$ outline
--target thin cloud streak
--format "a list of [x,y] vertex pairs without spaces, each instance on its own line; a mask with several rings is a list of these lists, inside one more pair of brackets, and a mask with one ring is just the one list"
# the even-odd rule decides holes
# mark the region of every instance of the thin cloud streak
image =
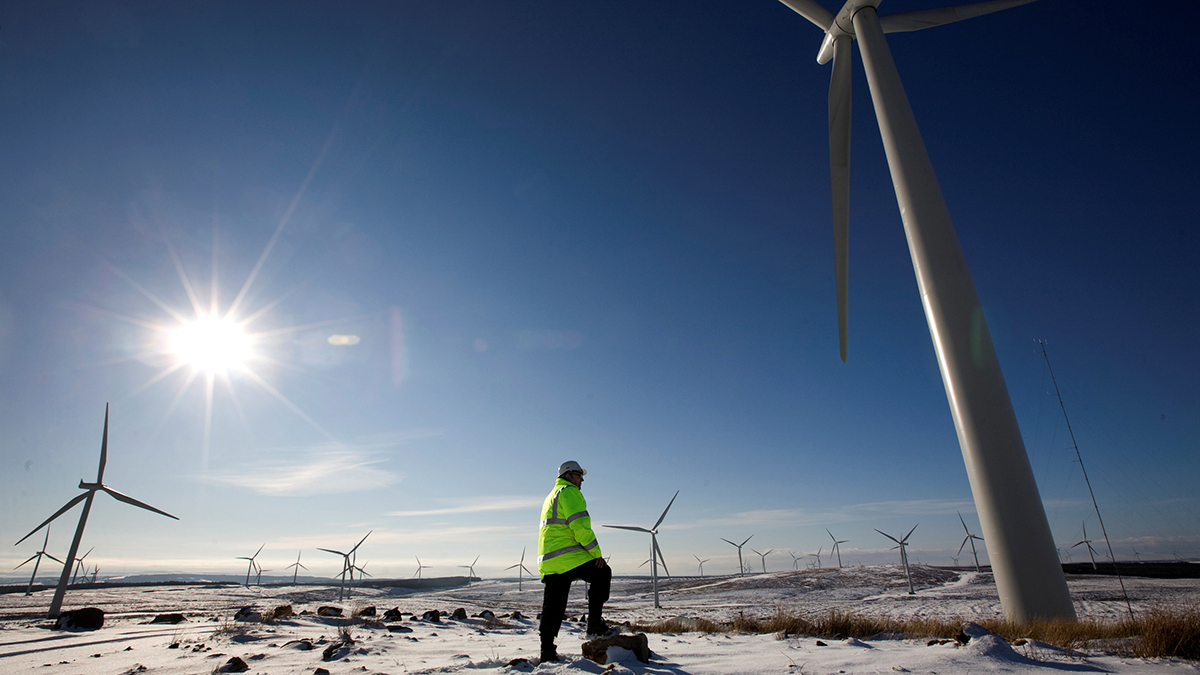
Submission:
[[512,497],[499,497],[492,501],[487,501],[449,508],[387,512],[385,516],[400,517],[414,517],[485,512],[492,511],[505,511],[523,509],[534,509],[542,503],[542,499],[538,498]]
[[[328,444],[297,453],[277,453],[288,456],[247,464],[223,474],[211,474],[203,478],[208,481],[248,489],[265,496],[282,496],[328,494],[370,490],[389,486],[402,481],[402,475],[378,466],[386,461],[376,449],[337,444]],[[308,456],[299,460],[293,458],[296,454]]]

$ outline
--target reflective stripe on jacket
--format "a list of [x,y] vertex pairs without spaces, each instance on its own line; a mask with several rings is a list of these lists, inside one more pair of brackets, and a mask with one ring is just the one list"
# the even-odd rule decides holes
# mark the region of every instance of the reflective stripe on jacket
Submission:
[[559,478],[543,504],[538,544],[538,568],[541,576],[566,572],[584,563],[602,556],[586,507],[586,502],[580,490],[565,479]]

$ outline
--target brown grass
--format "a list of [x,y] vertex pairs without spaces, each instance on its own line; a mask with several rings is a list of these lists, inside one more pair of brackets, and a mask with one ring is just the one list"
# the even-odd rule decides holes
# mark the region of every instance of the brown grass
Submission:
[[[1146,658],[1177,658],[1200,660],[1200,609],[1174,610],[1159,609],[1142,612],[1135,620],[1107,621],[1088,619],[1077,621],[1036,621],[1017,624],[999,619],[975,621],[991,632],[1011,642],[1022,638],[1037,640],[1072,652],[1091,647],[1115,651],[1122,655]],[[908,619],[863,616],[834,609],[825,615],[809,617],[779,611],[773,616],[763,618],[741,615],[729,622],[718,622],[701,618],[674,618],[656,622],[631,624],[632,630],[659,633],[701,632],[705,633],[734,632],[765,634],[774,633],[783,637],[795,635],[835,639],[850,637],[869,638],[885,633],[907,639],[924,638],[953,639],[960,633],[965,618],[940,619],[920,617]]]

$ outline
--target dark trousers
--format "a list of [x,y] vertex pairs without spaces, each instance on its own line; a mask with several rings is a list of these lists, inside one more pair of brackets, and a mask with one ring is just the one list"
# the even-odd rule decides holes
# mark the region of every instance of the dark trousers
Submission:
[[560,629],[564,616],[571,584],[575,580],[583,580],[589,584],[588,597],[588,628],[599,628],[601,624],[603,605],[609,599],[612,571],[610,566],[597,567],[594,559],[562,574],[548,574],[542,580],[545,585],[544,596],[539,632],[543,646],[552,644]]

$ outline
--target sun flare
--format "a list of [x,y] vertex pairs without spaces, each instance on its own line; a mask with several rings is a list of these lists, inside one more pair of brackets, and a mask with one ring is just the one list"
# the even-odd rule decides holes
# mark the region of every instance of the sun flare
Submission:
[[250,338],[235,321],[208,316],[203,316],[195,320],[187,322],[174,331],[171,337],[171,352],[184,364],[196,370],[211,373],[225,373],[243,368],[252,355]]

